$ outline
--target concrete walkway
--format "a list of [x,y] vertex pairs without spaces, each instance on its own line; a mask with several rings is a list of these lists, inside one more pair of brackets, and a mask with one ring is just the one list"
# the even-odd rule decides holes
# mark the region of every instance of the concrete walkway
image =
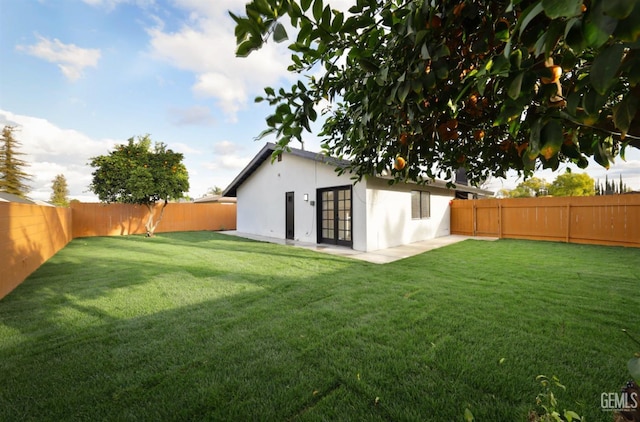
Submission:
[[435,249],[469,239],[494,241],[498,238],[480,237],[475,237],[456,235],[445,236],[395,247],[368,252],[357,251],[346,247],[332,245],[318,244],[274,238],[233,231],[222,231],[221,233],[264,242],[295,246],[319,252],[351,258],[378,264],[384,264],[423,253],[427,251]]

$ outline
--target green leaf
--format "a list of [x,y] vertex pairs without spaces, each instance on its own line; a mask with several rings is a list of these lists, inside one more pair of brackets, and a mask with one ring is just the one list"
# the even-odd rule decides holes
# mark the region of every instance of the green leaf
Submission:
[[545,13],[549,18],[554,19],[562,17],[572,17],[580,14],[581,12],[582,0],[542,0],[542,5],[544,9]]
[[621,102],[614,107],[613,112],[613,118],[615,126],[620,130],[623,140],[637,111],[639,99],[630,92]]
[[616,28],[618,20],[603,13],[603,4],[606,0],[594,4],[583,24],[583,35],[588,45],[595,48],[598,48],[608,41],[609,38]]
[[577,18],[573,18],[568,20],[566,25],[565,32],[564,36],[566,44],[570,47],[575,51],[580,51],[584,48],[585,42],[584,35],[582,29],[582,20]]
[[591,68],[590,79],[592,85],[599,94],[604,95],[612,84],[616,81],[615,76],[621,63],[624,51],[624,47],[620,44],[613,44],[601,52],[594,60]]
[[629,372],[636,382],[640,383],[640,358],[636,357],[629,359],[627,366]]
[[378,70],[378,63],[374,60],[370,58],[366,57],[361,57],[360,59],[359,57],[359,62],[363,69],[367,71],[368,72],[377,72]]
[[411,83],[409,82],[405,82],[399,87],[398,94],[398,98],[401,103],[404,103],[411,89]]
[[522,13],[518,22],[516,26],[519,30],[520,37],[524,31],[529,23],[538,15],[544,10],[542,3],[542,1],[538,1],[538,2],[531,5],[526,9]]
[[568,410],[565,410],[564,413],[564,417],[566,420],[566,421],[570,422],[574,420],[579,421],[581,420],[581,418],[576,412]]
[[635,1],[635,6],[629,16],[623,20],[619,21],[613,36],[619,37],[622,41],[631,42],[636,42],[640,37],[640,2]]
[[540,154],[547,160],[549,160],[553,157],[555,157],[560,150],[563,142],[563,131],[562,126],[558,120],[550,120],[542,129],[540,136],[540,140],[543,145],[540,150]]
[[344,14],[340,12],[337,12],[335,16],[333,21],[331,25],[331,31],[335,33],[341,32],[340,31],[343,25],[344,19]]
[[498,115],[493,123],[493,126],[498,126],[505,123],[508,123],[515,119],[519,118],[522,112],[522,109],[519,105],[512,101],[505,101],[502,106]]
[[389,71],[389,67],[387,66],[383,66],[380,70],[376,76],[376,82],[379,86],[383,86],[386,84]]
[[309,8],[311,4],[312,0],[302,0],[300,1],[300,5],[302,9],[302,10],[307,11]]
[[521,67],[522,60],[523,54],[521,49],[517,49],[510,54],[510,59],[511,67],[515,69],[520,69]]
[[262,43],[259,39],[255,38],[251,38],[246,41],[239,44],[236,50],[236,55],[239,57],[247,57],[251,52],[260,48]]
[[274,37],[274,41],[275,41],[279,43],[288,39],[288,36],[286,31],[284,27],[281,23],[277,23],[275,27],[273,35]]
[[571,92],[567,98],[567,111],[571,116],[575,116],[577,109],[578,106],[580,102],[580,95],[576,92]]
[[599,112],[606,102],[607,96],[600,94],[594,90],[590,90],[584,95],[583,102],[583,107],[586,113],[590,115],[595,115],[599,113]]
[[472,422],[474,421],[474,417],[470,409],[469,408],[465,408],[464,415],[465,422]]
[[331,10],[329,5],[328,5],[324,8],[322,16],[322,26],[325,28],[330,28],[331,26]]
[[511,82],[508,89],[508,96],[512,99],[514,100],[518,98],[520,94],[524,72],[519,72]]
[[609,169],[610,165],[609,155],[606,151],[602,144],[602,142],[597,142],[597,149],[594,153],[594,158],[596,162],[602,166],[607,169]]
[[313,6],[313,16],[316,21],[316,22],[320,22],[322,18],[323,8],[324,8],[322,0],[315,0]]
[[430,59],[430,55],[428,49],[427,43],[426,42],[422,44],[421,51],[421,55],[422,59],[426,60]]
[[631,13],[634,8],[634,5],[638,3],[630,0],[605,0],[603,7],[603,12],[607,15],[619,19],[624,19],[628,17]]

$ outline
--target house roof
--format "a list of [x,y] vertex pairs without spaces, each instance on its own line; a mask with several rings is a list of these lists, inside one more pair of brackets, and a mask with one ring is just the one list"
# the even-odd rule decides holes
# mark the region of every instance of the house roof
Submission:
[[5,192],[0,192],[0,202],[13,202],[33,205],[35,202],[26,198],[21,197],[17,195]]
[[[264,161],[270,158],[276,149],[275,143],[267,143],[256,155],[251,161],[236,177],[227,188],[223,191],[222,195],[226,197],[237,197],[237,188],[254,173]],[[304,158],[319,162],[330,164],[339,167],[345,167],[349,165],[350,161],[328,156],[321,153],[312,152],[293,148],[290,148],[287,153]],[[472,193],[487,196],[493,195],[493,192],[471,186],[458,184],[454,189],[457,191]],[[428,186],[432,186],[440,188],[449,189],[446,181],[437,179],[428,183]],[[391,177],[381,177],[378,178],[391,179]]]
[[211,203],[215,202],[220,203],[234,203],[238,200],[234,197],[226,197],[219,195],[205,195],[204,197],[198,198],[193,201],[195,203]]
[[[237,188],[248,178],[253,174],[264,161],[270,158],[276,149],[276,145],[273,143],[267,143],[256,155],[251,161],[236,177],[227,188],[223,191],[222,196],[229,197],[237,197]],[[303,158],[334,165],[338,167],[348,165],[349,161],[339,159],[327,156],[321,153],[317,153],[293,148],[286,152],[288,153]]]

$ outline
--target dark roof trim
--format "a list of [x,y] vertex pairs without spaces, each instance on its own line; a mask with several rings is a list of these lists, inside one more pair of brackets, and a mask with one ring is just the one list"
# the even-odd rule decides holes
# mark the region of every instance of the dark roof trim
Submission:
[[[237,197],[237,188],[257,170],[264,161],[271,158],[273,153],[277,147],[275,143],[267,143],[256,155],[251,161],[236,177],[227,188],[223,191],[222,196],[233,197]],[[349,161],[327,156],[321,153],[312,152],[293,148],[282,153],[289,154],[318,162],[330,164],[338,167],[342,167],[348,165]]]
[[[475,187],[467,185],[455,184],[455,187],[447,187],[448,182],[444,180],[438,179],[434,179],[422,184],[412,181],[407,181],[403,183],[415,186],[431,187],[454,191],[471,193],[486,196],[493,196],[494,192],[480,188]],[[388,181],[394,179],[390,176],[378,176],[375,178],[386,180]]]

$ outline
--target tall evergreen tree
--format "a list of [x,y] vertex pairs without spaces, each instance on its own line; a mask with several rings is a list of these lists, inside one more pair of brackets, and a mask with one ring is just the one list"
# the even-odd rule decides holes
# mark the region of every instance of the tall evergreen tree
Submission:
[[613,190],[613,185],[608,179],[608,175],[606,175],[605,178],[605,189],[604,194],[606,195],[610,195],[614,193]]
[[69,193],[68,185],[65,176],[62,174],[58,174],[52,181],[52,193],[50,199],[51,203],[57,206],[61,206],[65,207],[69,205],[68,197]]
[[31,180],[31,176],[22,169],[28,166],[27,162],[19,157],[25,154],[18,151],[21,144],[14,138],[13,133],[16,127],[5,125],[2,131],[2,136],[0,140],[0,191],[17,195],[24,198],[31,188],[26,183]]
[[625,188],[624,183],[622,179],[622,175],[620,173],[619,177],[619,181],[618,192],[620,194],[624,193],[626,189]]

